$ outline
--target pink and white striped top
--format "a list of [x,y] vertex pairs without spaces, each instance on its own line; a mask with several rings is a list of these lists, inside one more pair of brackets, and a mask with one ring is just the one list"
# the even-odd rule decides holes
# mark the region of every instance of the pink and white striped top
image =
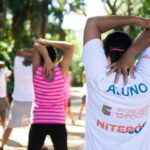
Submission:
[[64,86],[65,82],[64,77],[63,77],[61,72],[60,67],[56,66],[54,70],[55,74],[53,81],[50,81],[50,82],[46,80],[45,79],[43,75],[43,67],[41,66],[37,68],[33,81],[34,82],[35,98],[33,105],[31,116],[31,123],[34,124],[63,124],[65,123],[65,119],[64,100]]

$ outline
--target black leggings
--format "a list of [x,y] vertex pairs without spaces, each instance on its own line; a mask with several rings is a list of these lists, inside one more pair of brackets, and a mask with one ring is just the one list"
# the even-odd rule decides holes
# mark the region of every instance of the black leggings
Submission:
[[54,148],[54,150],[68,150],[67,145],[67,133],[66,129],[65,124],[32,124],[30,128],[29,134],[28,149],[29,150],[41,150],[42,147],[44,143],[46,136],[46,135],[50,135]]

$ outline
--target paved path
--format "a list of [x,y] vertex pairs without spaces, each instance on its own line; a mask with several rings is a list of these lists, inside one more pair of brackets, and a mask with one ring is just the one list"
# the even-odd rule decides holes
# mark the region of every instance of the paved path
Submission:
[[[74,113],[76,121],[75,125],[73,125],[72,126],[71,121],[68,117],[66,121],[66,122],[68,134],[68,140],[69,150],[83,150],[84,138],[84,117],[80,120],[78,120],[78,114],[80,106],[81,100],[81,88],[71,88],[71,94],[72,98],[71,100],[72,106],[72,110]],[[15,128],[12,133],[7,144],[4,149],[5,150],[26,150],[28,138],[28,135],[29,127],[23,127],[19,128]],[[46,144],[49,148],[49,150],[53,150],[51,141],[49,137],[47,137],[45,142]],[[3,131],[0,125],[0,138],[2,135]],[[1,137],[0,140],[1,142]]]

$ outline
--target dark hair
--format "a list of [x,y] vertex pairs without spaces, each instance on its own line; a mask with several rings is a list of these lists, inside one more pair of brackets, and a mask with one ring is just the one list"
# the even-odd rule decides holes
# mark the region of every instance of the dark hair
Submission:
[[55,61],[57,57],[57,53],[56,49],[52,46],[48,46],[46,47],[50,58],[51,58],[52,62],[54,62]]
[[[57,57],[57,53],[56,49],[52,46],[46,46],[46,47],[48,54],[52,61],[53,63],[55,61]],[[43,65],[44,61],[44,60],[41,56],[41,62]]]
[[132,43],[132,41],[129,35],[124,32],[118,31],[111,33],[107,36],[103,42],[104,43],[104,47],[106,56],[110,56],[111,62],[114,62],[118,60],[130,46]]
[[25,66],[30,66],[32,63],[32,57],[24,57],[23,64]]

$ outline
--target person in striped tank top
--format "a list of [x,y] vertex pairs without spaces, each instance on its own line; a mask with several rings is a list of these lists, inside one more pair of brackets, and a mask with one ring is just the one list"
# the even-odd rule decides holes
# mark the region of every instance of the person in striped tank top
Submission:
[[[35,97],[32,108],[31,115],[31,125],[29,133],[28,150],[41,150],[42,146],[47,135],[50,136],[55,150],[67,150],[67,133],[65,124],[65,120],[64,97],[64,90],[65,80],[67,76],[69,66],[72,58],[74,47],[71,43],[66,42],[62,41],[51,41],[44,39],[38,39],[34,45],[33,60],[33,68],[34,76],[33,80],[35,93]],[[62,50],[63,54],[61,61],[57,60],[57,49]]]

